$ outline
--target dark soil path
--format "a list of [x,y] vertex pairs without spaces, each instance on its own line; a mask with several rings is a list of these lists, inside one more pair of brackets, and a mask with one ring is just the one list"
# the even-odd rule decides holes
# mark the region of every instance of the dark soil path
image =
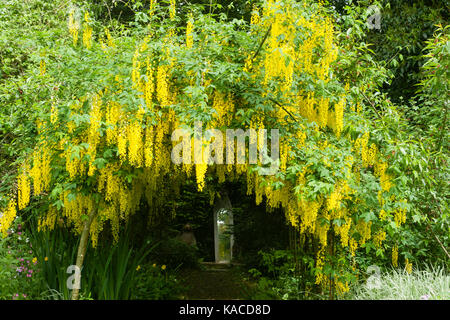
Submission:
[[205,266],[200,270],[186,270],[180,271],[180,278],[186,288],[184,299],[195,300],[222,300],[249,299],[252,285],[245,277],[244,273],[240,267],[236,266],[210,264]]

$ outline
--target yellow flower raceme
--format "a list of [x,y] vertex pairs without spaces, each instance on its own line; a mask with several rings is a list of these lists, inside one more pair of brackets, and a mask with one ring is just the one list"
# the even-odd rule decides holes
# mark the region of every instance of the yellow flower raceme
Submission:
[[397,267],[398,265],[398,246],[396,245],[395,244],[392,248],[392,263],[394,267]]
[[41,60],[40,63],[40,75],[43,76],[45,74],[46,70],[46,65],[45,60]]
[[343,129],[343,119],[344,115],[345,99],[343,98],[341,98],[337,104],[335,106],[336,127],[335,132],[337,137],[339,137]]
[[25,208],[26,208],[30,201],[30,197],[31,189],[29,178],[27,174],[28,169],[26,165],[18,178],[18,209],[21,210]]
[[175,18],[176,14],[176,0],[170,0],[170,4],[169,11],[170,18],[171,20]]
[[153,144],[154,134],[154,127],[152,126],[147,126],[145,130],[144,154],[144,159],[146,168],[147,167],[151,167],[153,162],[154,156]]
[[149,109],[152,109],[153,105],[153,96],[155,88],[154,78],[153,71],[153,66],[151,61],[149,57],[147,57],[146,62],[147,71],[146,72],[147,80],[145,84],[145,100],[146,104]]
[[375,173],[380,179],[380,183],[382,191],[389,191],[392,186],[391,180],[391,176],[390,175],[386,173],[387,166],[388,166],[386,162],[380,161],[375,163]]
[[75,47],[77,43],[79,30],[80,26],[78,21],[76,21],[75,16],[75,9],[72,9],[69,14],[69,19],[68,24],[69,32],[72,36],[73,40],[73,44]]
[[261,21],[261,19],[259,13],[258,7],[255,5],[254,4],[251,18],[251,24],[254,25],[258,25]]
[[351,238],[349,242],[349,247],[352,258],[353,257],[355,256],[355,253],[358,246],[358,242],[355,239]]
[[155,7],[157,0],[150,0],[149,14],[151,18],[152,14],[153,15]]
[[136,167],[142,167],[143,163],[143,149],[144,145],[143,140],[143,130],[141,125],[139,121],[135,121],[129,125],[128,130],[128,140],[129,144],[128,153],[128,157],[130,164]]
[[107,28],[105,28],[105,33],[107,37],[108,45],[110,47],[115,47],[114,39],[113,38],[111,34]]
[[383,209],[381,209],[379,215],[379,217],[381,221],[385,220],[387,216],[387,212]]
[[381,248],[382,240],[383,242],[386,238],[386,232],[384,231],[380,231],[376,233],[373,238],[375,243],[375,245],[377,248]]
[[85,24],[84,22],[83,33],[83,45],[88,49],[90,49],[92,45],[92,28],[90,25],[90,17],[88,12],[86,12],[84,16]]
[[409,275],[410,274],[412,273],[412,263],[409,262],[408,258],[406,258],[405,261],[405,269]]
[[159,102],[161,106],[165,106],[169,105],[169,89],[168,85],[167,76],[169,70],[169,66],[167,65],[160,65],[157,69],[157,93],[156,93],[158,101]]
[[194,27],[193,22],[193,18],[192,14],[189,14],[188,19],[188,21],[186,29],[186,44],[187,48],[192,48],[193,44],[193,31]]
[[316,261],[316,270],[317,270],[316,274],[316,278],[315,283],[318,284],[324,283],[327,279],[327,278],[322,272],[325,262],[324,251],[325,250],[323,247],[317,252]]
[[8,228],[11,226],[15,218],[16,218],[17,212],[16,206],[17,204],[15,199],[11,199],[8,203],[5,210],[4,210],[2,215],[0,218],[0,232],[2,233],[3,237],[6,237]]

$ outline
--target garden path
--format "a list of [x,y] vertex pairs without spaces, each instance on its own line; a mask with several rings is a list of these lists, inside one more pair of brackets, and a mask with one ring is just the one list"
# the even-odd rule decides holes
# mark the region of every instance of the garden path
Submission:
[[184,270],[180,272],[181,278],[186,288],[186,292],[182,298],[192,300],[234,300],[247,299],[249,298],[252,285],[244,276],[243,272],[239,266],[231,266],[227,264],[204,263],[202,269],[198,270]]

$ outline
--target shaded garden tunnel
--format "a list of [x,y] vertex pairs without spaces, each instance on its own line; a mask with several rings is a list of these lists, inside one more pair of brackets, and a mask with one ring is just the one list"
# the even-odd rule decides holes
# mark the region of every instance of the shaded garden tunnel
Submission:
[[[195,182],[185,184],[180,191],[179,197],[172,202],[168,202],[167,214],[161,215],[148,224],[145,212],[148,208],[143,204],[140,212],[131,217],[129,225],[134,229],[133,233],[139,243],[149,238],[159,243],[152,257],[159,263],[168,265],[173,268],[185,268],[193,267],[197,260],[213,263],[216,259],[215,255],[214,218],[214,202],[211,198],[211,194],[206,192],[202,193],[197,192]],[[233,263],[243,264],[249,267],[256,267],[259,261],[258,252],[262,250],[281,249],[289,249],[290,228],[281,208],[267,213],[264,201],[259,205],[255,204],[254,194],[250,196],[246,194],[246,185],[241,182],[227,182],[219,186],[222,193],[226,192],[231,203],[233,216]],[[176,238],[182,233],[183,227],[187,223],[191,224],[196,240],[196,249],[192,249]],[[175,207],[170,210],[169,203]]]
[[[168,214],[161,217],[140,234],[146,234],[159,244],[149,259],[161,265],[166,265],[173,270],[177,270],[177,277],[184,288],[179,297],[183,299],[247,299],[253,295],[255,284],[247,272],[253,268],[259,270],[264,274],[268,274],[267,266],[262,263],[261,252],[289,249],[290,244],[289,239],[292,229],[289,225],[281,209],[267,213],[264,201],[259,205],[255,205],[255,198],[246,194],[246,184],[241,182],[230,182],[218,185],[221,194],[225,194],[232,206],[233,220],[233,256],[230,264],[221,265],[216,263],[214,226],[216,222],[214,213],[223,202],[217,201],[218,195],[211,201],[211,195],[207,192],[201,193],[197,192],[195,182],[184,185],[177,200],[176,211],[174,217]],[[188,223],[191,225],[196,239],[196,248],[191,247],[182,242],[177,238],[183,231],[183,226]],[[144,226],[145,224],[134,223],[133,226]]]

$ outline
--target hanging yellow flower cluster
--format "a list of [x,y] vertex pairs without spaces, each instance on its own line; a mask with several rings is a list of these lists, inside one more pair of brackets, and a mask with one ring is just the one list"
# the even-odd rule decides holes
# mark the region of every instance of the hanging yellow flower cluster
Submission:
[[[114,239],[118,239],[120,222],[127,220],[138,208],[144,198],[153,213],[165,204],[169,188],[177,189],[188,178],[195,180],[199,191],[208,191],[209,174],[214,174],[220,183],[229,180],[246,179],[248,195],[254,194],[256,205],[264,201],[268,210],[282,209],[288,222],[304,236],[308,235],[318,240],[319,246],[316,253],[316,284],[327,285],[332,282],[340,293],[348,291],[348,282],[337,279],[330,279],[323,273],[329,250],[338,244],[353,257],[357,249],[371,239],[380,248],[387,234],[379,229],[372,230],[372,222],[354,216],[351,206],[362,201],[355,194],[352,183],[358,183],[358,175],[361,167],[368,171],[372,165],[380,183],[380,220],[388,220],[391,216],[383,209],[384,197],[392,187],[391,178],[375,144],[369,145],[369,132],[364,132],[353,144],[352,155],[337,153],[334,137],[311,143],[311,136],[330,128],[340,140],[344,127],[344,113],[347,102],[345,94],[335,100],[296,84],[296,75],[303,73],[315,80],[325,82],[330,81],[330,66],[337,56],[332,21],[315,14],[307,17],[293,7],[293,3],[268,0],[260,16],[256,7],[251,19],[252,26],[260,25],[262,30],[269,30],[267,42],[255,61],[253,51],[245,63],[246,71],[254,73],[261,72],[259,79],[263,97],[272,89],[284,99],[274,114],[256,111],[246,125],[253,129],[262,129],[276,121],[286,125],[286,111],[306,118],[294,133],[289,133],[280,140],[279,175],[262,176],[252,169],[262,163],[260,158],[256,164],[209,164],[207,157],[212,147],[211,142],[203,139],[200,149],[193,148],[193,158],[201,160],[176,166],[170,161],[174,142],[169,139],[174,129],[185,123],[175,114],[181,104],[179,77],[174,79],[179,67],[170,53],[173,46],[180,50],[192,49],[202,39],[200,27],[196,32],[196,42],[193,37],[193,16],[187,23],[185,45],[179,45],[168,35],[161,43],[162,48],[156,53],[148,35],[135,49],[130,72],[133,89],[123,87],[128,75],[116,75],[117,91],[108,88],[85,97],[71,107],[69,117],[86,116],[89,120],[79,128],[71,119],[66,126],[60,125],[60,130],[67,130],[67,134],[53,145],[41,143],[32,156],[32,166],[24,166],[18,178],[18,199],[10,201],[0,221],[0,231],[5,233],[16,214],[16,210],[25,208],[30,200],[31,180],[35,196],[48,191],[52,177],[50,159],[55,159],[53,166],[63,169],[72,187],[59,192],[59,207],[51,205],[39,222],[39,229],[54,228],[59,218],[63,217],[80,233],[85,217],[93,210],[99,210],[91,226],[91,237],[94,247],[106,222],[110,223]],[[204,100],[213,113],[206,127],[222,129],[232,127],[238,118],[235,111],[241,106],[242,98],[218,86],[203,72],[201,85],[207,96]],[[301,170],[295,173],[296,182],[283,179],[288,173],[297,151],[310,149],[324,155],[313,165],[300,160]],[[316,167],[328,172],[326,191],[312,192],[311,181],[318,181]],[[83,45],[89,49],[93,42],[89,16],[86,12],[83,30]],[[128,89],[136,97],[137,105],[126,105],[115,98]],[[403,206],[392,213],[398,226],[405,222],[406,210]],[[259,133],[249,138],[261,152],[267,138]],[[69,30],[76,44],[78,29],[72,12],[69,18]],[[64,118],[53,105],[50,122],[54,126]],[[176,14],[175,1],[170,0],[169,19],[174,19]],[[194,86],[193,74],[187,74],[185,86]],[[83,187],[87,179],[95,190],[87,191]],[[108,46],[115,45],[107,30]],[[151,1],[150,11],[153,12],[156,1]],[[308,121],[317,123],[311,131]],[[39,125],[40,133],[47,129],[45,125]],[[223,46],[227,46],[226,40],[215,43]],[[191,148],[195,143],[191,136]],[[232,156],[237,157],[238,149]]]
[[155,8],[157,0],[150,0],[149,12],[149,16],[152,17],[154,13]]
[[140,48],[136,48],[135,54],[134,54],[132,62],[133,63],[132,76],[133,87],[137,90],[142,92],[144,87],[141,78],[140,67],[141,69],[141,64],[139,60],[140,52]]
[[395,244],[392,248],[392,263],[394,267],[397,267],[398,265],[398,246],[396,245]]
[[409,275],[410,274],[412,273],[412,263],[410,263],[408,258],[406,258],[405,261],[405,269]]
[[84,16],[83,33],[83,45],[88,49],[90,49],[92,45],[92,32],[93,30],[91,26],[90,25],[90,17],[88,12],[86,12]]
[[368,146],[369,136],[369,132],[365,132],[363,135],[357,138],[354,144],[355,151],[361,156],[362,163],[363,167],[367,167],[369,163],[369,150]]
[[193,28],[194,30],[193,17],[191,12],[188,16],[188,21],[186,29],[186,47],[188,48],[192,48],[193,44]]
[[27,173],[28,169],[26,165],[23,167],[23,171],[19,174],[18,179],[18,209],[21,210],[25,208],[26,208],[30,201],[30,195],[31,189],[30,182]]
[[76,46],[78,39],[79,30],[80,26],[78,21],[76,21],[75,16],[75,8],[72,8],[69,14],[69,18],[68,23],[69,32],[72,36],[73,40],[73,45]]
[[391,179],[390,175],[386,173],[387,166],[387,162],[380,161],[375,164],[375,175],[379,177],[380,179],[380,183],[382,192],[388,192],[392,186]]
[[269,0],[265,9],[265,15],[271,19],[265,23],[271,27],[269,38],[268,36],[268,52],[264,62],[265,70],[265,84],[272,78],[280,77],[285,89],[289,89],[293,79],[294,61],[294,44],[295,30],[289,20],[292,15],[290,6],[282,7],[281,3]]
[[357,249],[358,247],[358,242],[353,238],[352,237],[349,241],[349,247],[351,256],[354,257]]
[[92,102],[91,110],[89,114],[90,120],[90,125],[88,133],[88,147],[87,154],[90,159],[89,164],[89,168],[88,175],[92,177],[96,169],[94,165],[94,160],[96,157],[97,147],[100,141],[99,131],[101,122],[103,117],[102,106],[102,101],[100,95],[94,95]]
[[381,248],[382,240],[383,242],[386,238],[386,232],[381,230],[377,232],[373,237],[376,248]]
[[335,279],[334,282],[336,288],[336,292],[338,296],[342,296],[343,295],[350,290],[349,284],[348,281],[346,281],[344,282],[337,279]]
[[219,91],[216,90],[214,93],[213,102],[213,107],[216,112],[214,127],[218,127],[219,128],[223,126],[229,126],[231,123],[234,111],[234,103],[233,98],[230,94],[227,96]]
[[379,218],[381,221],[385,220],[387,216],[387,212],[383,209],[381,209],[379,214]]
[[197,187],[198,191],[202,192],[205,186],[205,175],[208,167],[208,163],[206,157],[209,153],[210,144],[206,141],[204,140],[203,139],[201,148],[199,148],[197,152],[200,154],[194,154],[194,158],[198,158],[202,159],[201,163],[199,163],[195,164],[196,179],[197,183]]
[[128,151],[128,158],[131,165],[137,167],[142,167],[143,163],[143,132],[141,121],[137,120],[127,127],[128,135],[127,139],[129,144]]
[[345,98],[341,98],[337,104],[335,104],[335,128],[333,128],[335,132],[337,137],[340,137],[341,133],[343,129],[344,107],[345,109]]
[[50,148],[47,143],[41,143],[36,149],[33,153],[31,158],[33,163],[33,167],[29,170],[29,174],[33,182],[33,189],[34,195],[38,195],[45,191],[49,190],[51,179],[51,168],[50,163],[52,155],[52,152]]
[[168,65],[160,65],[157,69],[157,84],[156,91],[157,99],[161,106],[168,106],[169,104],[169,91],[167,79],[169,67]]
[[346,214],[344,219],[346,223],[341,224],[340,226],[336,224],[334,225],[335,231],[336,234],[340,236],[341,243],[342,247],[347,247],[349,244],[349,232],[352,225],[352,219]]
[[[399,227],[404,223],[406,222],[406,209],[404,208],[397,208],[394,213],[394,220],[395,222],[397,227]],[[406,202],[405,200],[402,201]]]
[[261,20],[258,8],[255,4],[253,7],[250,23],[252,24],[250,25],[257,25],[259,24]]
[[40,62],[40,75],[43,76],[45,74],[46,70],[46,65],[45,60],[42,59]]
[[109,47],[115,47],[115,43],[113,38],[111,34],[107,28],[105,28],[105,33],[107,37],[107,42]]
[[175,18],[176,14],[176,0],[170,0],[169,15],[171,20]]
[[315,283],[319,285],[327,285],[327,282],[328,278],[323,274],[323,268],[325,264],[325,259],[324,254],[325,248],[323,247],[317,252],[316,261],[316,278]]
[[[326,126],[328,121],[329,98],[321,97],[316,101],[313,92],[300,92],[295,96],[298,102],[292,101],[291,91],[295,75],[306,72],[302,67],[302,59],[306,56],[299,53],[303,46],[307,46],[307,38],[302,42],[295,41],[299,28],[303,32],[308,28],[309,32],[316,36],[311,43],[311,51],[332,42],[332,31],[326,42],[323,36],[324,32],[318,30],[324,26],[315,15],[310,21],[305,19],[293,2],[271,1],[265,2],[261,17],[257,8],[253,9],[251,21],[252,26],[252,32],[265,33],[264,40],[261,44],[265,44],[266,49],[258,69],[253,66],[259,64],[257,60],[259,55],[251,51],[246,59],[244,70],[248,72],[255,70],[263,70],[263,85],[268,91],[273,90],[273,94],[281,96],[283,100],[291,102],[285,104],[282,100],[276,109],[274,116],[278,117],[280,123],[285,123],[286,113],[293,114],[298,112],[303,116],[319,124],[322,128]],[[292,153],[289,144],[281,143],[281,169],[285,167],[288,155]],[[301,145],[307,136],[300,130],[297,134]],[[322,67],[329,72],[329,65],[324,59]],[[316,69],[310,69],[311,76],[317,79]],[[256,78],[256,72],[252,72],[251,77]],[[324,27],[329,29],[331,25]]]
[[8,229],[14,220],[17,214],[16,204],[16,200],[13,198],[11,198],[8,203],[5,210],[2,213],[2,215],[0,221],[0,233],[1,231],[3,237],[7,236]]
[[366,241],[370,239],[372,235],[371,236],[371,231],[372,221],[367,222],[362,219],[360,219],[356,225],[356,229],[360,235],[359,244],[360,246],[364,245]]

